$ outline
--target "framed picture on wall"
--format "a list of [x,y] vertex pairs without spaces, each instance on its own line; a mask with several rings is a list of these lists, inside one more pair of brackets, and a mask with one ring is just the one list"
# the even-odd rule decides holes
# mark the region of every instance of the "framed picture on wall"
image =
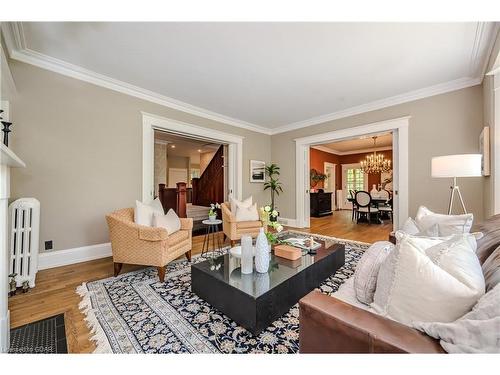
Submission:
[[254,160],[250,160],[250,182],[263,183],[265,182],[265,162],[263,161]]
[[483,176],[490,176],[490,127],[486,125],[483,129],[480,134],[479,141],[479,148],[482,155],[481,170]]

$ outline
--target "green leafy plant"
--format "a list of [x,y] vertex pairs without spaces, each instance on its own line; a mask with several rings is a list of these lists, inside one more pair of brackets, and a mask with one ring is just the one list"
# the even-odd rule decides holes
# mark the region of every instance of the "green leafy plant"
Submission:
[[311,169],[310,174],[311,184],[313,187],[317,185],[318,182],[324,181],[329,177],[325,174],[320,172],[315,169]]
[[271,211],[275,211],[275,196],[279,196],[280,193],[283,192],[282,184],[279,180],[280,172],[280,167],[276,164],[272,163],[265,166],[265,172],[268,178],[268,181],[264,183],[264,190],[270,190],[271,196]]

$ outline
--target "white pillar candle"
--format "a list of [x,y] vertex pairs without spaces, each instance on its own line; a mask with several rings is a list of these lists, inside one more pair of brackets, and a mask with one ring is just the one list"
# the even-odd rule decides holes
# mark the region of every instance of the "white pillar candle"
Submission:
[[253,252],[252,237],[249,235],[243,235],[241,238],[241,274],[249,274],[253,273]]

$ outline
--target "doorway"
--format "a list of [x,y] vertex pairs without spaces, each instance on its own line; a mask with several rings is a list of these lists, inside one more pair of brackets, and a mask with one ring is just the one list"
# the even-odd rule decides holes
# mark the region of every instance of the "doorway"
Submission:
[[[392,165],[393,169],[392,186],[394,192],[393,197],[393,207],[394,213],[393,228],[399,228],[399,223],[405,221],[408,216],[408,136],[409,116],[395,119],[374,123],[359,126],[301,138],[295,139],[296,145],[296,227],[310,227],[310,148],[329,142],[348,140],[361,137],[368,137],[386,132],[392,132],[392,151],[394,155]],[[339,186],[336,190],[345,190]]]

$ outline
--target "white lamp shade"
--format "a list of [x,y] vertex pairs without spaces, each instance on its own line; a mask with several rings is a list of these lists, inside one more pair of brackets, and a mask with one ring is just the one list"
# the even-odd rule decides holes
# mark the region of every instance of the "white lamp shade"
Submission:
[[481,176],[481,166],[482,154],[462,154],[460,155],[450,155],[435,157],[432,158],[432,177],[444,177],[448,178],[453,177],[470,177]]

